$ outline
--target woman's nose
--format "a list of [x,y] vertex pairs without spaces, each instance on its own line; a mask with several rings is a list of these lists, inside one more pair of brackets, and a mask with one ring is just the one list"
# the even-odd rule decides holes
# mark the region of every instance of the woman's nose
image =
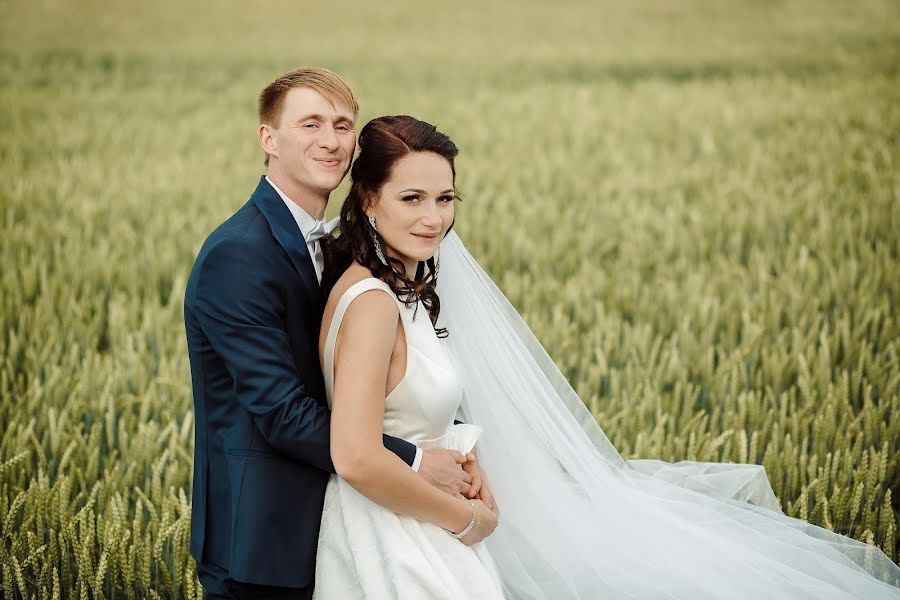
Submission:
[[434,229],[439,229],[442,225],[442,220],[443,212],[437,203],[426,203],[427,205],[421,217],[422,222],[427,226]]

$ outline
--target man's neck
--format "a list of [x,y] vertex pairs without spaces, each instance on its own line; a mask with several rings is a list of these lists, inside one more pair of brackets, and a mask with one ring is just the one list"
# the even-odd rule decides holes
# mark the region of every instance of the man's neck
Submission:
[[315,219],[320,220],[324,218],[328,200],[328,196],[323,196],[319,193],[314,193],[309,190],[295,184],[288,178],[280,175],[277,171],[269,170],[267,176],[271,182],[275,184],[292,202],[299,206],[311,216]]

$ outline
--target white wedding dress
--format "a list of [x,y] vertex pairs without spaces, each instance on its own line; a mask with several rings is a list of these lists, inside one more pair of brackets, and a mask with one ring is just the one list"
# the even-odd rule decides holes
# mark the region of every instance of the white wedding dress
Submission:
[[[453,231],[441,243],[438,291],[441,302],[440,324],[449,328],[449,338],[437,339],[423,306],[416,312],[398,301],[408,346],[407,374],[385,401],[384,432],[425,446],[438,445],[467,452],[478,437],[479,459],[501,511],[499,526],[485,542],[470,549],[435,526],[399,516],[369,501],[340,479],[332,477],[327,487],[316,574],[316,598],[480,598],[592,600],[596,598],[715,600],[723,598],[900,599],[900,569],[880,549],[782,514],[762,465],[624,460],[515,310],[466,249]],[[376,287],[396,297],[382,281],[367,278],[349,289],[339,303],[326,341],[325,378],[330,403],[333,380],[333,346],[344,310],[357,295]],[[451,426],[458,404],[465,426]]]
[[[503,598],[500,581],[494,562],[483,543],[467,546],[437,526],[397,514],[369,500],[340,478],[332,475],[327,486],[317,552],[314,598],[327,600],[374,599],[488,599]],[[438,447],[451,448],[467,454],[475,445],[480,429],[473,425],[452,425],[463,394],[458,378],[423,306],[412,308],[405,306],[382,280],[367,278],[351,286],[339,300],[326,338],[324,364],[326,388],[330,407],[333,393],[334,346],[343,316],[354,299],[371,290],[383,290],[398,302],[407,345],[407,362],[405,375],[385,400],[383,432],[425,448]]]

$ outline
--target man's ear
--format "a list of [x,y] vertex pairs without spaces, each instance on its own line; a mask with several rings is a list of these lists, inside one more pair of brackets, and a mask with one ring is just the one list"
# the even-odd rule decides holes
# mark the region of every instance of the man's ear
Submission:
[[271,127],[265,123],[259,124],[258,133],[259,143],[264,153],[268,156],[273,156],[277,157],[277,148]]

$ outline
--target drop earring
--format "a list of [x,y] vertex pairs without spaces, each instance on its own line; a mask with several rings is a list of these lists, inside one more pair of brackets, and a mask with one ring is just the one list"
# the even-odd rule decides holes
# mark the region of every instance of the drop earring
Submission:
[[384,254],[381,248],[378,238],[377,230],[375,227],[375,217],[371,215],[368,215],[368,219],[371,226],[373,230],[373,238],[375,251],[376,255],[380,261],[384,266],[389,266]]

